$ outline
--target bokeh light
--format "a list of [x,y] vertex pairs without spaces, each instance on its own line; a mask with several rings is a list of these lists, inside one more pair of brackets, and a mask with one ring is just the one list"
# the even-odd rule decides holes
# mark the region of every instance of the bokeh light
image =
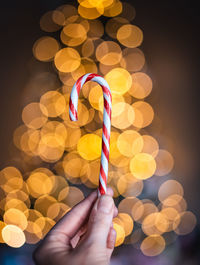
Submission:
[[144,153],[141,153],[137,154],[131,159],[130,164],[130,169],[132,173],[136,178],[141,179],[145,179],[149,178],[155,173],[156,167],[156,163],[154,159],[150,154]]
[[36,59],[46,62],[52,60],[57,52],[58,52],[59,48],[59,44],[56,39],[55,39],[51,37],[42,37],[41,39],[37,40],[33,47],[33,53]]
[[137,14],[132,4],[117,0],[78,0],[78,6],[66,4],[45,13],[40,20],[40,28],[45,34],[34,42],[32,50],[34,57],[34,63],[30,61],[30,69],[40,72],[36,60],[47,67],[38,76],[30,79],[27,87],[39,97],[27,101],[22,110],[22,124],[17,127],[13,134],[13,141],[17,154],[16,164],[3,168],[0,172],[0,194],[2,198],[0,202],[0,242],[15,248],[21,247],[24,243],[35,244],[42,240],[51,228],[73,207],[87,196],[91,190],[98,188],[102,139],[103,109],[104,105],[102,87],[94,82],[88,82],[81,88],[78,105],[78,121],[72,122],[69,117],[69,100],[72,87],[77,79],[87,73],[96,73],[102,75],[109,84],[112,94],[112,108],[108,184],[113,189],[115,202],[119,213],[113,220],[113,226],[117,234],[115,245],[131,244],[142,251],[144,255],[152,257],[161,254],[170,242],[179,235],[185,235],[191,233],[195,228],[197,221],[195,215],[187,209],[183,186],[170,175],[174,167],[173,150],[166,150],[166,144],[160,141],[158,134],[152,126],[158,117],[154,113],[151,94],[153,87],[152,77],[149,73],[144,54],[140,46],[143,41],[143,30],[132,22]]
[[134,25],[128,24],[124,25],[123,25],[118,29],[117,34],[117,38],[120,43],[127,47],[131,48],[135,48],[141,45],[143,39],[143,35],[142,30],[138,27]]
[[18,248],[22,246],[25,242],[25,236],[23,232],[18,226],[14,225],[6,225],[2,230],[2,237],[5,243],[11,247]]

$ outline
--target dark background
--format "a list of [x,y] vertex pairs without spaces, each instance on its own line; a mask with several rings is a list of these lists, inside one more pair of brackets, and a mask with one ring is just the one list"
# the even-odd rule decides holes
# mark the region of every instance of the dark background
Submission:
[[[162,129],[160,133],[173,144],[166,146],[162,146],[172,153],[175,159],[175,166],[173,172],[173,178],[177,179],[184,187],[186,201],[188,202],[188,209],[194,212],[198,220],[200,220],[199,202],[200,196],[199,188],[200,180],[200,163],[199,158],[200,146],[199,142],[200,132],[199,114],[200,78],[200,40],[199,33],[200,19],[199,14],[198,1],[152,1],[137,0],[133,1],[128,1],[136,8],[136,17],[133,23],[137,25],[143,30],[144,36],[144,40],[141,48],[145,55],[148,68],[148,73],[151,77],[154,85],[151,99],[151,103],[156,113],[160,118],[162,122]],[[32,48],[33,44],[41,35],[50,35],[41,31],[39,25],[39,20],[42,14],[49,10],[54,9],[62,4],[69,3],[76,3],[76,1],[50,0],[25,0],[14,1],[8,0],[1,2],[0,28],[1,34],[0,50],[1,54],[0,59],[0,122],[1,126],[0,135],[0,169],[9,164],[10,157],[9,148],[11,144],[14,129],[21,123],[21,113],[23,108],[22,97],[22,93],[25,85],[29,77],[29,72],[26,65],[32,56]]]

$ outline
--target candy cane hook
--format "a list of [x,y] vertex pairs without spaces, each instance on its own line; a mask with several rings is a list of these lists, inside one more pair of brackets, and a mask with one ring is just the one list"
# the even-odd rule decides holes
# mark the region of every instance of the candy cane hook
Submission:
[[107,183],[108,171],[109,153],[110,149],[110,139],[111,121],[111,117],[112,99],[111,92],[108,84],[104,78],[97,74],[91,73],[82,76],[77,80],[72,89],[70,97],[69,108],[69,115],[71,120],[73,121],[77,121],[78,119],[77,113],[78,99],[79,94],[80,90],[84,84],[88,81],[92,81],[96,82],[102,86],[103,92],[104,101],[103,122],[102,145],[101,158],[100,170],[99,179],[99,183],[98,194],[101,195],[105,194],[106,192]]

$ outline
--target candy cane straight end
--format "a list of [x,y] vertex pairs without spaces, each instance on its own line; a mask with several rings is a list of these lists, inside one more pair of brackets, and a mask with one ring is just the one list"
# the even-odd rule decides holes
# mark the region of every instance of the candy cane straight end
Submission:
[[70,97],[69,105],[70,107],[69,112],[70,120],[73,121],[77,121],[78,120],[77,113],[76,109],[75,108],[71,99]]
[[84,84],[85,83],[90,80],[96,82],[101,85],[101,86],[103,90],[104,101],[103,124],[102,142],[101,161],[100,168],[99,181],[98,196],[105,194],[106,194],[106,190],[108,173],[108,167],[110,146],[110,139],[111,121],[111,117],[112,99],[111,92],[108,84],[104,78],[97,74],[90,73],[82,76],[77,80],[72,89],[70,97],[69,106],[69,112],[70,120],[73,121],[77,121],[78,119],[77,115],[78,101],[78,97],[80,90]]

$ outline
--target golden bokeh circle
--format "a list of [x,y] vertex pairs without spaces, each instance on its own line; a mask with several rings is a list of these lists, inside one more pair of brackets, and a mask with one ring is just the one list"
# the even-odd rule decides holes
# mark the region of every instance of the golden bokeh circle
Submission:
[[109,85],[112,93],[115,94],[123,95],[124,94],[129,90],[132,84],[132,79],[130,74],[126,69],[120,68],[115,68],[106,74],[105,78]]
[[92,134],[87,134],[83,136],[79,139],[77,146],[77,150],[81,157],[82,157],[87,160],[93,160],[99,158],[101,154],[101,139],[98,135]]
[[164,238],[160,235],[150,235],[143,240],[141,245],[140,248],[144,255],[152,257],[155,256],[160,255],[158,254],[162,253],[165,248],[165,242]]
[[2,237],[5,243],[11,247],[16,248],[18,248],[24,245],[26,239],[24,234],[23,232],[18,226],[14,225],[6,225],[2,230]]
[[60,47],[59,44],[56,39],[55,39],[51,37],[43,37],[39,39],[38,39],[35,43],[33,47],[33,53],[35,57],[37,60],[47,62],[53,59],[55,55],[58,51]]
[[146,179],[151,177],[155,173],[156,167],[156,163],[154,158],[150,154],[144,153],[138,153],[131,159],[130,164],[130,170],[135,177],[139,179]]
[[119,42],[125,46],[130,48],[134,48],[140,46],[143,40],[143,34],[142,30],[138,27],[134,25],[128,24],[120,27],[117,32],[117,38]]
[[71,72],[75,70],[79,67],[81,60],[79,53],[74,49],[72,48],[67,47],[62,49],[57,52],[54,58],[54,62],[57,69],[61,72],[67,73]]

